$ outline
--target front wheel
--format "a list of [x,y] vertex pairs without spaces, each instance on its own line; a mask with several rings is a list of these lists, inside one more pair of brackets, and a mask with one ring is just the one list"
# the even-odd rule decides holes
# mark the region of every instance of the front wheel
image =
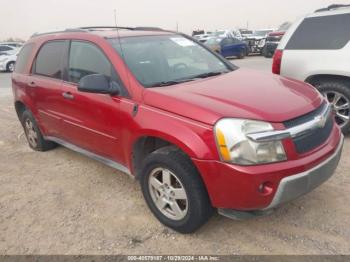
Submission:
[[169,227],[181,233],[190,233],[195,231],[209,219],[213,211],[208,195],[200,176],[188,157],[175,147],[171,146],[156,150],[144,159],[140,182],[143,194],[146,201],[150,209],[160,222]]

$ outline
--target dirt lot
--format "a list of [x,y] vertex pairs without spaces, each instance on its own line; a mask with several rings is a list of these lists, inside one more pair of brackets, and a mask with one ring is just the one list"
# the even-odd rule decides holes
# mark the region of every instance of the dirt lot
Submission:
[[[196,233],[191,235],[181,235],[165,228],[156,220],[146,206],[141,194],[138,183],[126,176],[112,169],[62,147],[45,153],[40,153],[30,150],[23,135],[21,127],[15,115],[10,94],[7,86],[9,75],[0,73],[0,232],[0,254],[187,254],[350,254],[350,157],[350,137],[346,138],[343,157],[335,175],[326,183],[313,192],[281,208],[270,216],[247,221],[233,221],[215,214],[209,223]],[[249,66],[249,59],[254,66],[256,60],[265,65],[265,69],[269,67],[270,60],[261,58],[248,58],[243,62]]]

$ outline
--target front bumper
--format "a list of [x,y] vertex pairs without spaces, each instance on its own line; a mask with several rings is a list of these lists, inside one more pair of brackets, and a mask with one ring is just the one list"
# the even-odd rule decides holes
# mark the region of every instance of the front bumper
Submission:
[[0,71],[5,71],[6,69],[6,61],[4,62],[0,62]]
[[311,169],[301,173],[283,178],[280,182],[278,189],[272,201],[269,206],[264,209],[266,210],[271,209],[304,195],[319,186],[327,180],[333,175],[335,170],[338,165],[341,156],[344,138],[342,136],[341,140],[335,153],[330,157],[315,167]]
[[[323,145],[309,153],[297,158],[277,163],[254,166],[244,166],[234,165],[217,161],[192,159],[203,179],[213,206],[219,209],[247,211],[266,210],[271,209],[281,204],[296,198],[314,189],[330,177],[333,173],[339,160],[342,149],[343,141],[343,137],[339,129],[335,125],[329,138]],[[260,190],[261,186],[268,183],[269,191]]]

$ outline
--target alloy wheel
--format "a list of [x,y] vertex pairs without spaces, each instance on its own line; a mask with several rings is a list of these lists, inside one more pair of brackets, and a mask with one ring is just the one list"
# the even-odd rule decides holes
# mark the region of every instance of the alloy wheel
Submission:
[[327,92],[323,92],[323,94],[327,100],[332,106],[335,113],[335,118],[336,122],[341,128],[346,125],[350,120],[350,103],[349,99],[342,94],[338,92],[334,91],[325,91]]
[[28,118],[25,121],[25,132],[29,143],[33,148],[37,147],[38,141],[38,134],[33,125],[32,121]]
[[149,191],[152,199],[155,205],[161,213],[167,217],[173,220],[179,220],[183,219],[186,215],[188,211],[188,198],[184,187],[179,179],[174,173],[169,170],[165,168],[155,168],[151,173],[148,181]]

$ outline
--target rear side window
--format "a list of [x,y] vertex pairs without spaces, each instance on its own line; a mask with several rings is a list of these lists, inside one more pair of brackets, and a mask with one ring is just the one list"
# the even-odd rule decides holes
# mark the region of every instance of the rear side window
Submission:
[[112,65],[100,49],[94,45],[86,42],[78,41],[72,41],[70,49],[69,62],[69,70],[68,75],[69,81],[74,83],[78,83],[82,77],[93,74],[101,74],[111,78],[112,72]]
[[342,14],[340,15],[324,16],[318,17],[306,18],[300,25],[294,33],[288,43],[285,49],[294,50],[334,50],[343,48],[350,40],[350,14]]
[[62,62],[64,57],[66,45],[66,41],[50,41],[42,46],[37,56],[33,69],[34,74],[36,74],[50,77],[60,79],[62,78],[62,67],[63,69]]
[[26,44],[21,50],[18,55],[16,62],[15,71],[17,73],[24,73],[25,68],[28,63],[28,61],[33,50],[34,44]]

